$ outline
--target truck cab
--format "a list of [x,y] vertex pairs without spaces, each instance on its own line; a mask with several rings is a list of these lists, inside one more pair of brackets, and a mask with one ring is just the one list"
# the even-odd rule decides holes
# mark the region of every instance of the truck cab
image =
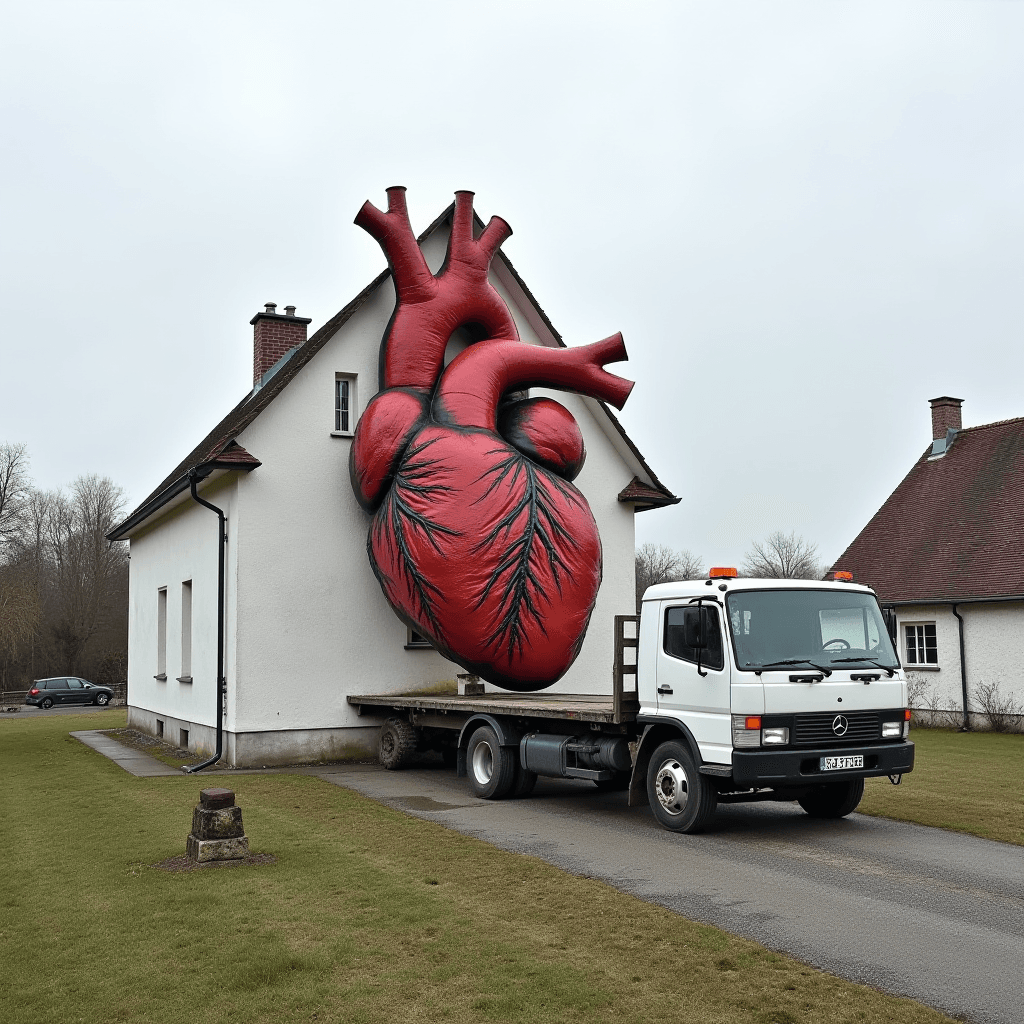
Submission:
[[643,598],[637,657],[638,725],[643,727],[631,783],[631,803],[640,803],[642,786],[658,819],[668,828],[689,833],[703,827],[719,802],[768,799],[797,800],[810,813],[823,818],[850,814],[861,798],[865,777],[888,775],[895,781],[913,768],[906,679],[873,590],[850,582],[736,578],[734,570],[720,570],[710,579],[649,587]]

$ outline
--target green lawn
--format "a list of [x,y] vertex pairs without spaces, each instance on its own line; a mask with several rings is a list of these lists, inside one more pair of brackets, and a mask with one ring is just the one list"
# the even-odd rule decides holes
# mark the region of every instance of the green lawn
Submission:
[[895,788],[885,778],[868,780],[860,810],[866,813],[969,833],[981,837],[1024,845],[1024,734],[966,733],[936,729],[913,729],[910,735],[916,746],[915,769]]
[[674,1021],[743,1024],[823,1024],[868,1021],[902,1024],[947,1020],[934,1010],[835,978],[715,929],[692,923],[589,879],[572,876],[535,859],[507,853],[429,822],[412,818],[310,776],[250,775],[233,779],[254,852],[274,854],[276,864],[173,874],[151,866],[181,853],[201,781],[187,776],[138,780],[67,735],[70,729],[116,728],[124,722],[123,710],[84,716],[0,721],[1,820],[6,854],[0,897],[0,1007],[5,1024],[65,1022],[191,1024],[315,1021]]

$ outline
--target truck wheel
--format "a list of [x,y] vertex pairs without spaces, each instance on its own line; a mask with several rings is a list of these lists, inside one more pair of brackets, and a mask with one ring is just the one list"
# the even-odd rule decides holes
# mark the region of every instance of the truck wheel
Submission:
[[694,833],[704,830],[717,808],[717,793],[708,777],[700,774],[686,746],[677,740],[661,743],[654,751],[648,769],[647,786],[650,805],[657,819],[666,829],[686,833]]
[[411,761],[416,749],[416,737],[415,730],[409,722],[397,717],[390,717],[382,726],[378,743],[378,758],[381,765],[389,770],[399,770]]
[[864,778],[821,785],[814,788],[798,800],[800,806],[810,815],[817,818],[832,819],[844,817],[854,811],[861,801],[864,790]]
[[469,777],[474,794],[482,799],[501,799],[509,794],[515,781],[516,761],[513,749],[502,748],[493,729],[486,725],[479,728],[471,735],[467,750],[467,764]]
[[520,798],[528,796],[533,790],[536,784],[538,777],[536,773],[524,769],[517,757],[513,784],[510,794],[511,798]]

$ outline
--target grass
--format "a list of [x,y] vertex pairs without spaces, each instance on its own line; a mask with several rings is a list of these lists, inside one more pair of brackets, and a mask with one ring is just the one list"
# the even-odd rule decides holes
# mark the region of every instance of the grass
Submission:
[[1024,734],[967,733],[938,729],[914,729],[910,735],[916,745],[915,769],[895,788],[885,778],[868,780],[860,812],[958,831],[990,839],[1024,845]]
[[933,1009],[835,978],[745,940],[691,922],[590,879],[570,875],[533,858],[507,853],[438,825],[409,817],[312,776],[251,774],[233,780],[254,853],[273,854],[276,864],[173,874],[152,866],[181,853],[201,783],[192,777],[137,779],[67,735],[69,730],[123,726],[124,712],[0,722],[1,798],[8,869],[0,886],[0,998],[5,1024],[118,1022],[176,1024],[291,1022],[650,1021],[743,1024],[844,1024],[862,1021],[913,1024],[948,1020]]

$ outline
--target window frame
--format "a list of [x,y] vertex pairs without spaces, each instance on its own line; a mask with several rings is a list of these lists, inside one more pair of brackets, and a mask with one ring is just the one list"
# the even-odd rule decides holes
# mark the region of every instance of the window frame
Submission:
[[[697,667],[698,661],[696,657],[692,658],[671,652],[668,647],[669,613],[676,610],[693,610],[700,609],[703,614],[714,612],[717,622],[720,644],[719,653],[721,660],[721,665],[711,664],[706,659],[710,647],[706,647],[701,651],[700,667],[706,671],[723,672],[726,666],[725,639],[722,630],[724,616],[718,602],[709,602],[702,604],[691,602],[680,604],[667,604],[664,608],[661,631],[661,653],[674,661]],[[672,628],[684,628],[681,624]],[[714,628],[709,624],[708,629]]]
[[[939,671],[941,667],[938,639],[937,620],[910,620],[900,622],[903,666],[907,671]],[[909,630],[922,630],[921,639],[926,641],[923,631],[929,627],[934,630],[935,650],[935,662],[910,661]],[[924,642],[924,652],[927,656],[927,643]],[[916,640],[915,641],[915,648],[919,649]]]
[[[331,436],[342,437],[353,437],[358,419],[358,408],[357,403],[358,391],[356,374],[341,372],[336,372],[334,376],[334,389],[332,403],[332,420],[333,428],[330,432]],[[341,402],[342,389],[341,384],[347,385],[347,403],[344,409]]]

